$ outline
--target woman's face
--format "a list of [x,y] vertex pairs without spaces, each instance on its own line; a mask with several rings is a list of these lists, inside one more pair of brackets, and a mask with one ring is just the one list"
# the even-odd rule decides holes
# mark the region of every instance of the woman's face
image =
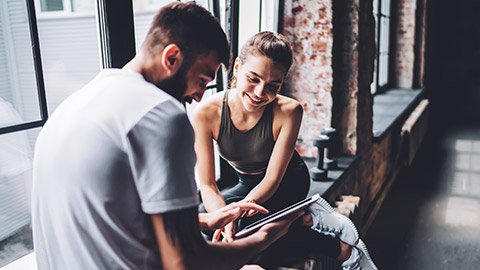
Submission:
[[275,100],[277,94],[281,88],[285,75],[285,68],[281,65],[275,64],[272,60],[265,56],[259,55],[251,55],[246,57],[244,62],[240,63],[238,58],[236,59],[234,68],[237,79],[237,89],[244,107],[247,111],[254,112]]

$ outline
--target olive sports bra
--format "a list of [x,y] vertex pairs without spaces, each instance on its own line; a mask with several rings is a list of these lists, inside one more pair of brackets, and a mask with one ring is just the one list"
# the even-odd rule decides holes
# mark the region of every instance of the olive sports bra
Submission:
[[219,134],[217,140],[218,149],[220,156],[230,163],[235,168],[242,172],[249,173],[256,173],[265,171],[269,161],[275,142],[273,136],[272,126],[273,120],[273,103],[267,105],[261,117],[257,123],[252,129],[245,131],[238,130],[233,124],[230,117],[230,110],[228,106],[228,96],[229,90],[226,90],[223,101]]

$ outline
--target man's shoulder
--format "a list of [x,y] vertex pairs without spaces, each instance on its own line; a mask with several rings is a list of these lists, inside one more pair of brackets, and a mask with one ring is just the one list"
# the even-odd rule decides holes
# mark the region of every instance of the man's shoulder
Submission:
[[180,134],[183,134],[176,139],[185,139],[184,136],[189,136],[191,132],[192,127],[187,114],[179,102],[174,99],[167,98],[161,102],[157,103],[148,110],[145,111],[139,118],[136,124],[132,125],[132,130],[140,129],[149,130],[154,134],[163,137],[167,137],[172,139]]
[[113,107],[128,114],[132,113],[137,114],[141,117],[146,114],[153,113],[160,111],[161,113],[155,116],[167,117],[185,114],[185,109],[181,103],[172,96],[155,85],[145,80],[142,75],[136,72],[132,71],[116,69],[109,69],[101,72],[100,77],[106,80],[105,90],[109,92],[102,97],[106,99],[112,99],[115,104],[109,101],[109,106]]
[[104,69],[100,73],[94,81],[96,81],[95,86],[110,89],[112,95],[125,95],[132,100],[141,99],[148,99],[152,102],[164,102],[168,101],[176,103],[180,107],[182,107],[180,102],[166,92],[155,85],[145,80],[145,78],[138,72],[122,69]]

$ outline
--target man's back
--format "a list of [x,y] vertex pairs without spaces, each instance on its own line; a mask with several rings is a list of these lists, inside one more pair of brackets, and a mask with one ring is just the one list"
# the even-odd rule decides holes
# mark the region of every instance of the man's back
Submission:
[[[33,218],[34,241],[39,269],[105,269],[161,268],[157,244],[148,213],[160,213],[197,205],[196,189],[193,179],[194,154],[193,149],[193,131],[179,102],[143,79],[139,73],[123,70],[106,70],[85,87],[66,100],[51,117],[40,134],[36,145],[34,163]],[[181,170],[170,164],[165,164],[165,155],[170,157],[177,140],[183,143],[187,149],[177,149],[182,157],[176,166],[182,166]],[[167,179],[171,179],[167,186]]]

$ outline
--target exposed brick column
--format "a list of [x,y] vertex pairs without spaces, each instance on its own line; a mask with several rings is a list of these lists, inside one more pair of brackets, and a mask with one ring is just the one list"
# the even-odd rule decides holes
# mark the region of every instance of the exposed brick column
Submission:
[[373,74],[376,51],[375,38],[375,23],[372,11],[372,0],[359,0],[359,40],[358,51],[359,55],[358,90],[358,104],[357,147],[357,153],[366,157],[370,156],[369,152],[372,148],[373,110],[373,97],[370,90],[370,86],[373,80]]
[[[375,189],[370,188],[378,184],[373,181],[375,173],[374,163],[372,161],[374,158],[372,134],[373,122],[372,118],[373,114],[373,98],[370,90],[370,86],[373,80],[373,74],[376,51],[375,38],[375,23],[373,15],[373,8],[371,0],[359,0],[359,37],[358,52],[359,56],[358,89],[358,108],[357,141],[357,153],[360,157],[359,170],[359,174],[356,180],[355,191],[351,193],[362,198],[362,202],[359,209],[360,216],[364,216],[370,209],[372,197],[371,191]],[[359,226],[363,226],[363,219]]]
[[414,88],[423,88],[424,69],[425,57],[425,40],[426,18],[426,5],[427,0],[418,0],[417,6],[416,17],[416,22],[415,45],[415,55],[413,85]]
[[300,102],[304,109],[304,115],[297,146],[300,155],[313,157],[316,153],[316,149],[312,145],[313,138],[320,134],[321,129],[331,126],[332,98],[331,94],[332,88],[332,46],[333,41],[332,26],[332,0],[311,1],[307,0],[286,0],[284,11],[284,27],[283,32],[293,43],[295,60],[285,84],[285,92]]
[[413,75],[415,55],[414,53],[415,35],[416,3],[417,0],[400,0],[398,3],[398,25],[396,35],[397,36],[395,60],[395,74],[394,87],[411,88],[413,84]]
[[358,75],[358,40],[359,0],[344,0],[333,2],[333,27],[335,28],[334,35],[333,62],[333,81],[333,105],[332,126],[337,129],[337,147],[334,149],[336,153],[355,154],[357,149],[357,121]]

